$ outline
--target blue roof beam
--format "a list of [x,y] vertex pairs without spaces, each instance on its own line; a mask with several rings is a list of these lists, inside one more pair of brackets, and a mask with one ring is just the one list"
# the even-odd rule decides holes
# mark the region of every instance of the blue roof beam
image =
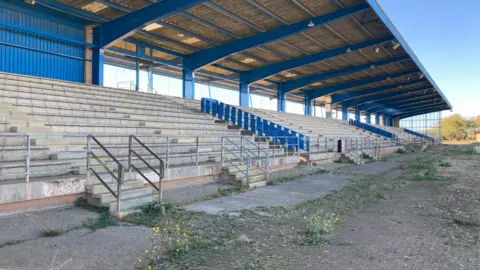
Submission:
[[378,93],[395,89],[395,88],[406,87],[419,83],[426,82],[426,80],[419,79],[421,80],[409,81],[407,82],[384,86],[364,90],[341,94],[335,95],[332,96],[332,104],[345,102],[346,101],[352,99],[358,98],[367,95],[369,95]]
[[351,107],[356,107],[363,104],[374,101],[383,100],[387,100],[401,96],[413,93],[421,92],[426,94],[428,90],[432,89],[431,86],[427,86],[429,87],[422,87],[411,89],[409,89],[393,93],[386,93],[378,95],[374,95],[366,97],[359,99],[352,100],[344,102],[341,104],[346,104],[346,106]]
[[375,113],[387,116],[395,117],[397,115],[411,112],[412,111],[421,110],[425,108],[437,107],[448,106],[444,101],[438,103],[427,106],[424,104],[420,104],[410,105],[401,109],[391,108],[389,108],[385,110],[378,111]]
[[390,109],[401,110],[411,106],[417,105],[415,106],[421,105],[425,106],[430,105],[434,103],[434,101],[437,101],[437,103],[441,101],[441,98],[437,99],[433,98],[434,99],[430,98],[428,99],[419,100],[412,102],[407,103],[409,104],[398,104],[394,106],[383,106],[377,107],[368,111],[369,112],[374,113],[378,114],[377,113],[382,111],[386,111]]
[[133,34],[138,30],[143,28],[149,24],[161,19],[165,18],[188,9],[206,1],[204,0],[165,0],[151,5],[139,10],[129,13],[124,16],[118,18],[104,23],[94,29],[94,33],[99,34],[99,47],[108,47],[112,45],[116,42],[124,39]]
[[382,38],[362,42],[352,45],[350,45],[339,48],[326,51],[282,62],[254,69],[247,71],[241,73],[240,80],[245,83],[249,84],[269,77],[279,73],[310,64],[321,61],[341,55],[346,54],[350,52],[379,44],[393,40],[393,36],[387,36]]
[[353,88],[359,87],[373,83],[380,82],[385,80],[392,79],[405,76],[419,71],[415,70],[411,70],[409,71],[401,72],[393,74],[386,75],[365,79],[345,83],[331,86],[314,89],[308,91],[309,95],[313,98],[317,98],[323,96],[335,93],[336,92]]
[[387,117],[402,118],[410,117],[411,116],[424,114],[428,113],[437,112],[450,109],[448,105],[442,104],[443,105],[425,107],[421,108],[413,109],[408,111],[402,112],[398,112],[393,114],[387,115]]
[[326,80],[342,76],[376,67],[403,61],[410,59],[408,56],[401,56],[399,57],[395,57],[378,61],[356,66],[345,68],[345,69],[322,73],[294,80],[291,80],[284,83],[284,88],[286,92],[289,92],[309,85],[317,82]]
[[382,106],[388,106],[399,103],[404,102],[409,102],[419,100],[423,98],[432,98],[436,96],[437,94],[426,95],[422,92],[423,93],[419,93],[412,95],[405,96],[397,98],[384,100],[379,102],[370,102],[366,104],[357,107],[357,109],[361,110],[362,111],[368,111],[373,109],[374,108]]
[[416,111],[415,111],[394,116],[395,118],[402,119],[414,116],[419,115],[430,113],[439,112],[451,109],[448,107],[441,107],[437,108],[428,108],[424,110]]
[[369,9],[371,7],[367,4],[363,4],[354,7],[342,9],[338,11],[303,21],[285,26],[269,31],[265,32],[211,48],[194,53],[184,59],[184,64],[188,69],[195,70],[220,60],[230,55],[244,51],[251,48],[260,46],[264,44],[279,40],[286,37],[302,32],[311,28],[311,21],[315,26],[315,27],[327,24],[348,16],[351,16]]

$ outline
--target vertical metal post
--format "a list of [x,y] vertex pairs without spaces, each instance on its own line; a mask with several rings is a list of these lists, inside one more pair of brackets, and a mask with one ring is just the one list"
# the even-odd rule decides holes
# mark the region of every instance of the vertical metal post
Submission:
[[123,183],[124,177],[124,170],[123,166],[119,165],[118,166],[118,173],[117,192],[117,218],[120,218],[120,216],[121,210],[120,212],[121,204],[121,188]]
[[199,138],[197,135],[196,140],[196,165],[198,168],[199,164]]
[[29,135],[27,135],[27,147],[26,164],[26,182],[29,183],[30,174],[30,170],[31,152],[31,136]]
[[224,137],[221,137],[221,165],[223,169],[224,161]]
[[248,188],[250,188],[250,178],[249,174],[251,163],[251,157],[249,154],[247,157],[247,172],[246,170],[247,180]]
[[169,168],[169,152],[170,138],[168,135],[166,138],[167,141],[166,146],[167,146],[166,153],[166,157],[167,171]]
[[86,166],[87,174],[87,185],[88,185],[92,184],[91,179],[91,172],[90,168],[91,160],[91,137],[89,136],[87,136],[87,162]]
[[133,135],[130,135],[129,138],[129,142],[128,159],[128,166],[129,172],[131,172],[132,160],[132,156],[131,158],[132,152],[132,145]]
[[243,142],[243,138],[244,137],[240,136],[241,141],[240,144],[240,157],[243,162],[243,151],[244,147]]
[[296,147],[297,153],[297,157],[299,158],[300,153],[299,155],[300,145],[300,139],[297,135],[296,139],[297,137],[297,149]]
[[270,162],[270,158],[268,150],[266,153],[264,166],[265,174],[265,181],[267,181],[267,183],[269,179],[268,168]]

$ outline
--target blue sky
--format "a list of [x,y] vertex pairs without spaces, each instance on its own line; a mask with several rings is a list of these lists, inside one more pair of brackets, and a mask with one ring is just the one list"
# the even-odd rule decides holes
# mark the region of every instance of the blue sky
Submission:
[[378,0],[387,14],[409,44],[425,67],[454,107],[453,113],[459,113],[466,116],[480,115],[480,0]]

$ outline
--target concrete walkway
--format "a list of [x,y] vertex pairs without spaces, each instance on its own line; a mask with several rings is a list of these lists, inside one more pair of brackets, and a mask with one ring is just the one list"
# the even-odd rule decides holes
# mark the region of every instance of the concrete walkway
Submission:
[[332,173],[326,173],[314,175],[278,185],[265,187],[256,189],[249,192],[237,194],[232,196],[219,198],[212,200],[195,203],[185,206],[186,210],[198,212],[205,212],[209,214],[235,214],[243,210],[251,210],[258,207],[291,206],[307,201],[325,196],[334,191],[339,190],[359,179],[367,175],[373,175],[380,174],[394,169],[400,165],[393,162],[378,162],[370,164],[366,164],[359,166],[349,166],[333,170]]

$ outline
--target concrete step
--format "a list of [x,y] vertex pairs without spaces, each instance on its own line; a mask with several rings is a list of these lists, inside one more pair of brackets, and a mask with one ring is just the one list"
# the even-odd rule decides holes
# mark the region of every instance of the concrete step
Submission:
[[[93,195],[103,194],[109,192],[107,188],[102,184],[94,184],[87,186],[87,192]],[[143,180],[134,180],[132,181],[125,181],[121,187],[123,191],[124,190],[130,189],[141,188],[145,185]],[[107,183],[112,190],[116,192],[117,188],[117,183],[115,182],[109,182]]]
[[48,127],[31,127],[15,126],[17,127],[12,127],[10,128],[10,132],[15,133],[34,134],[45,134],[52,133],[52,128]]
[[[120,203],[120,208],[119,208],[121,212],[125,212],[125,214],[121,214],[122,216],[127,214],[132,210],[134,210],[143,205],[149,202],[152,202],[158,200],[159,195],[157,194],[153,194],[151,195],[138,197],[125,199],[122,199]],[[116,202],[112,202],[109,206],[109,210],[111,214],[115,216],[117,211],[117,204]]]
[[[157,191],[152,188],[154,187],[139,187],[141,188],[123,189],[122,187],[121,195],[121,199],[123,200],[127,200],[131,198],[134,198],[148,196],[152,195],[155,190],[155,192]],[[108,193],[98,194],[94,195],[94,197],[99,199],[101,205],[108,206],[111,202],[116,202],[116,198],[109,192]],[[116,193],[116,189],[113,191]]]

